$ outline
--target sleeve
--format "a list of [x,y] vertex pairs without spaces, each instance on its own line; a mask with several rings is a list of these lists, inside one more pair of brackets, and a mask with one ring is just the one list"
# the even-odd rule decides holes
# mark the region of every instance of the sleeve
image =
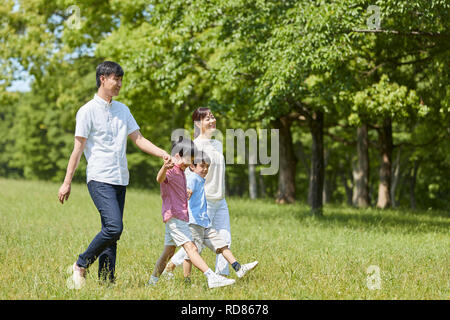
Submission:
[[223,154],[223,146],[222,142],[218,140],[214,140],[214,144],[213,145],[216,151],[222,154]]
[[134,118],[130,111],[129,113],[128,111],[127,126],[127,135],[129,135],[135,131],[140,129],[140,128]]
[[169,183],[171,180],[173,176],[173,169],[168,169],[166,172],[166,176],[164,181],[162,182],[166,183]]
[[89,111],[87,108],[80,108],[77,113],[76,116],[76,121],[75,136],[84,137],[84,138],[88,138],[91,130],[92,124]]
[[194,173],[190,170],[190,167],[188,167],[185,171],[186,182],[187,180],[188,182],[189,177]]
[[195,192],[196,186],[196,179],[195,179],[193,174],[191,174],[187,179],[187,188],[191,190],[193,191],[191,192]]

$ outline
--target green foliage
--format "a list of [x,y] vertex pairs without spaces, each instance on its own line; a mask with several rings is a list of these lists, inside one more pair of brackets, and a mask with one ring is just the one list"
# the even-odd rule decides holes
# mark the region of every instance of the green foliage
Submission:
[[2,93],[4,94],[0,94],[0,142],[0,176],[13,177],[21,174],[21,170],[13,169],[11,165],[12,155],[14,148],[15,140],[16,136],[13,130],[13,126],[16,119],[16,111],[18,95],[17,93],[7,92]]
[[394,83],[390,83],[389,79],[387,75],[383,75],[378,83],[371,86],[362,91],[356,92],[354,96],[353,113],[350,117],[350,122],[359,125],[361,124],[361,117],[372,123],[376,123],[385,118],[391,118],[396,120],[407,118],[413,114],[417,114],[424,117],[428,111],[427,106],[419,104],[419,99],[414,91]]
[[[13,157],[12,166],[22,169],[26,178],[35,179],[49,179],[59,181],[64,177],[68,159],[73,148],[75,124],[75,116],[78,109],[90,99],[92,99],[95,92],[95,67],[98,60],[90,58],[77,60],[74,64],[66,62],[59,64],[52,64],[47,73],[37,82],[33,85],[33,91],[22,95],[16,107],[15,121],[12,130],[15,134],[15,146],[12,153]],[[79,172],[75,180],[83,181],[85,177],[85,161],[83,160],[80,165]]]
[[[170,134],[174,129],[184,128],[192,132],[191,112],[197,107],[209,106],[218,117],[218,126],[224,133],[226,128],[270,128],[270,121],[278,117],[298,112],[305,114],[319,110],[325,114],[325,151],[330,153],[325,174],[333,186],[333,201],[345,201],[345,192],[338,174],[351,171],[354,154],[355,127],[362,122],[375,128],[385,116],[393,119],[394,147],[401,147],[401,181],[397,195],[402,205],[408,203],[408,184],[415,161],[419,163],[416,186],[418,206],[446,207],[449,202],[441,197],[450,190],[447,180],[450,163],[448,156],[448,124],[450,120],[449,45],[448,37],[450,5],[446,0],[421,0],[412,2],[404,0],[266,1],[235,0],[231,1],[175,0],[168,3],[159,1],[95,0],[75,3],[79,10],[79,26],[72,25],[77,12],[69,9],[74,3],[69,0],[46,1],[42,0],[3,0],[0,9],[0,134],[0,175],[61,181],[72,146],[76,111],[95,94],[95,65],[106,59],[117,61],[125,70],[124,84],[118,100],[128,105],[146,137],[164,149],[170,148]],[[161,162],[144,154],[130,143],[128,147],[128,161],[133,185],[155,188],[154,175]],[[245,194],[248,186],[241,178],[248,174],[246,165],[227,166],[227,182],[230,193]],[[305,157],[309,160],[311,139],[303,121],[298,121],[291,127],[295,146],[302,145]],[[6,90],[13,80],[33,76],[32,92],[26,94],[12,93]],[[381,31],[376,33],[367,30],[368,5],[377,5],[380,9]],[[298,161],[297,198],[305,200],[307,192],[307,168]],[[376,190],[378,157],[376,150],[371,143],[371,188]],[[268,196],[273,196],[277,183],[277,176],[264,177]],[[83,182],[85,165],[83,159],[75,178]],[[351,185],[350,174],[346,181]]]

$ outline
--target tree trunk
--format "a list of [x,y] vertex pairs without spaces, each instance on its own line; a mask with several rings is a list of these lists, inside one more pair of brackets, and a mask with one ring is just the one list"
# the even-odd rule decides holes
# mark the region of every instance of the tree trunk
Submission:
[[311,165],[309,187],[309,194],[308,199],[310,199],[311,213],[314,215],[322,215],[323,199],[322,200],[324,179],[324,156],[323,133],[324,117],[323,112],[317,111],[313,113],[312,120],[309,121],[310,130],[312,137],[312,144]]
[[391,198],[392,206],[394,209],[397,205],[395,195],[396,193],[396,189],[399,181],[400,173],[400,162],[401,148],[399,148],[397,154],[396,159],[393,166],[392,182],[391,191]]
[[294,146],[295,148],[295,152],[296,158],[300,160],[305,170],[306,174],[308,177],[309,180],[310,172],[310,165],[306,154],[305,153],[304,148],[301,141],[297,141]]
[[414,160],[414,166],[412,170],[412,174],[410,178],[410,204],[412,209],[416,209],[416,208],[415,187],[416,183],[418,169],[419,167],[419,162],[418,160]]
[[260,191],[259,190],[260,196],[261,198],[265,198],[266,197],[265,184],[264,180],[263,175],[260,174],[258,175],[259,179],[258,177],[259,183],[259,189]]
[[346,172],[345,170],[340,170],[339,174],[341,178],[342,182],[342,183],[344,186],[346,195],[346,199],[347,205],[352,206],[353,204],[353,190],[352,186],[349,186],[348,183],[347,179]]
[[329,149],[324,149],[324,176],[323,189],[323,193],[322,197],[323,199],[323,203],[329,203],[331,200],[331,184],[330,173],[327,178],[327,174],[326,169],[328,163],[329,155]]
[[250,199],[256,199],[257,197],[257,189],[256,170],[256,165],[250,162],[248,166],[248,170],[249,186],[249,193]]
[[277,203],[295,203],[295,183],[296,165],[297,161],[293,149],[292,137],[290,129],[293,121],[285,117],[281,117],[273,121],[274,128],[279,130],[279,154],[280,160],[279,162],[280,166],[279,170],[278,189],[276,199]]
[[[250,199],[256,199],[257,197],[257,185],[256,168],[258,155],[257,154],[257,146],[255,146],[250,140],[249,143],[249,147],[247,151],[247,148],[245,154],[248,165],[248,177],[249,195]],[[251,140],[251,138],[248,139]]]
[[383,209],[389,207],[391,204],[390,190],[391,188],[391,177],[392,155],[393,146],[392,129],[392,122],[391,118],[385,118],[381,129],[379,129],[380,162],[379,179],[380,179],[379,183],[377,207]]
[[352,197],[352,204],[353,206],[357,206],[357,199],[358,191],[356,188],[356,184],[355,182],[358,178],[358,155],[356,161],[352,161],[354,160],[350,157],[349,163],[351,163],[351,172],[350,172],[353,183],[352,184],[352,192],[353,190]]
[[364,123],[361,127],[357,128],[357,164],[356,169],[353,173],[353,177],[355,188],[355,192],[353,201],[354,205],[360,208],[364,208],[370,206],[369,189],[369,174],[370,170],[369,163],[369,154],[368,131],[368,127]]

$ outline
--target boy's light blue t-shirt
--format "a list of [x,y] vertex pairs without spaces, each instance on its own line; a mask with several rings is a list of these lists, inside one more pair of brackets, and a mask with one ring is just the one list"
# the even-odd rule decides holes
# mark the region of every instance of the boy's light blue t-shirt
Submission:
[[207,204],[205,191],[204,189],[205,179],[196,173],[192,171],[187,177],[187,188],[193,191],[188,203],[189,219],[189,223],[199,225],[206,228],[210,227],[211,223],[209,218],[207,214]]

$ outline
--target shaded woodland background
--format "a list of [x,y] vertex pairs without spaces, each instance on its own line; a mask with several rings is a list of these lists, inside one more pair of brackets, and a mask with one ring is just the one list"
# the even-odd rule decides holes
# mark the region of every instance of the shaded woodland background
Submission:
[[[277,175],[267,176],[259,175],[260,165],[227,165],[227,194],[233,196],[272,198],[279,203],[301,202],[310,204],[312,213],[320,215],[324,203],[346,204],[358,207],[399,207],[448,209],[450,189],[450,102],[449,63],[450,59],[449,2],[424,0],[413,1],[302,1],[194,1],[92,0],[88,1],[0,0],[0,177],[62,181],[72,148],[76,111],[96,94],[95,67],[103,60],[112,60],[120,63],[125,72],[122,90],[117,99],[129,106],[144,135],[157,145],[169,150],[171,131],[181,127],[193,132],[191,114],[196,107],[210,107],[218,119],[217,126],[223,133],[228,128],[274,128],[280,131],[280,170]],[[146,155],[129,142],[128,159],[132,187],[157,188],[155,177],[161,161]],[[375,12],[368,10],[369,5],[379,6],[380,24],[378,30],[367,27]],[[74,181],[84,182],[86,164],[83,156]],[[30,82],[30,90],[20,91],[13,89],[17,80]]]

